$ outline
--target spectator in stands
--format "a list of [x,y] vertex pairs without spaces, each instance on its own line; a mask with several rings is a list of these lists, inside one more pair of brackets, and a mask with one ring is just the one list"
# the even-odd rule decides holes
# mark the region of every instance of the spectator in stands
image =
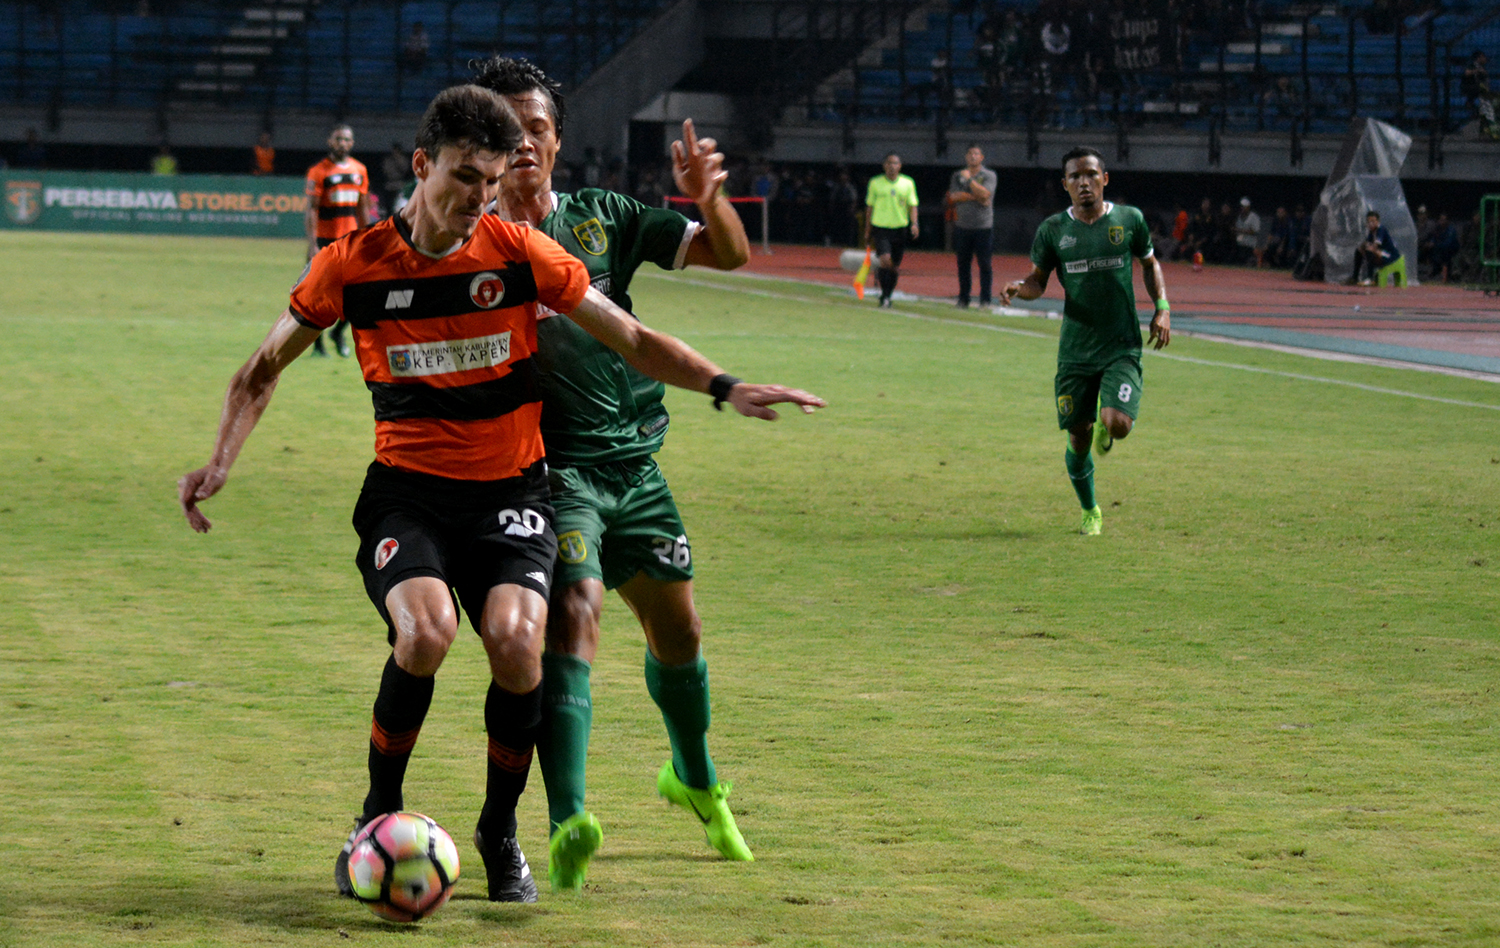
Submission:
[[263,130],[258,137],[257,144],[253,146],[252,155],[251,174],[255,176],[268,176],[274,174],[275,151],[271,133]]
[[1176,249],[1176,259],[1192,259],[1197,254],[1203,254],[1206,258],[1214,237],[1216,226],[1211,199],[1205,196],[1201,202],[1199,211],[1190,219],[1183,239]]
[[1286,207],[1278,206],[1267,230],[1264,242],[1263,262],[1274,268],[1285,268],[1290,266],[1293,261],[1292,255],[1293,237],[1293,221]]
[[151,159],[150,170],[153,175],[164,176],[175,176],[178,172],[178,163],[168,144],[164,142],[160,147],[158,153]]
[[[1355,266],[1352,281],[1362,285],[1372,285],[1378,277],[1380,269],[1393,263],[1400,259],[1401,255],[1388,230],[1382,223],[1378,212],[1371,210],[1366,214],[1367,226],[1366,240],[1357,247]],[[1361,278],[1362,271],[1367,271],[1369,275]]]
[[596,188],[601,186],[604,170],[596,149],[590,145],[584,148],[584,160],[579,174],[581,187],[588,188]]
[[827,230],[824,243],[844,247],[853,247],[857,240],[858,224],[859,196],[847,168],[840,165],[835,176],[827,183],[828,199]]
[[1449,281],[1454,260],[1460,250],[1460,239],[1458,230],[1449,219],[1447,213],[1440,213],[1433,227],[1429,249],[1430,275],[1445,282]]
[[1174,202],[1173,207],[1174,209],[1172,219],[1171,236],[1175,243],[1174,251],[1186,238],[1190,223],[1191,217],[1180,202]]
[[1491,139],[1500,138],[1500,126],[1496,123],[1495,98],[1491,92],[1488,80],[1487,68],[1488,56],[1481,50],[1475,50],[1463,74],[1461,82],[1461,92],[1467,99],[1482,138]]
[[1289,76],[1279,76],[1273,85],[1263,95],[1262,100],[1267,110],[1273,112],[1277,118],[1288,119],[1301,114],[1301,96]]
[[421,72],[426,66],[430,50],[430,42],[423,21],[414,21],[410,34],[403,40],[400,58],[401,69],[415,73]]
[[45,146],[41,142],[35,128],[27,128],[25,135],[25,142],[15,156],[14,167],[21,169],[44,169],[47,164],[47,158]]
[[1215,217],[1213,235],[1204,256],[1209,262],[1220,263],[1231,263],[1235,261],[1237,243],[1235,229],[1238,216],[1230,203],[1226,202],[1221,204]]
[[1258,269],[1263,266],[1262,225],[1260,217],[1254,212],[1250,197],[1243,197],[1240,202],[1240,209],[1233,227],[1235,242],[1234,263],[1245,265],[1253,261]]
[[979,306],[988,307],[992,303],[993,210],[993,202],[999,179],[994,171],[983,166],[984,153],[976,143],[966,149],[965,166],[952,174],[946,198],[947,204],[954,212],[953,242],[958,268],[958,307],[969,308],[971,296],[971,262],[977,262],[979,277]]
[[390,150],[382,160],[383,190],[386,195],[386,206],[390,213],[396,213],[405,203],[401,199],[411,179],[412,171],[412,153],[403,148],[400,142],[393,141]]
[[1292,237],[1293,241],[1292,252],[1294,261],[1308,246],[1310,242],[1311,228],[1312,223],[1311,218],[1303,204],[1296,204],[1292,220],[1293,226]]

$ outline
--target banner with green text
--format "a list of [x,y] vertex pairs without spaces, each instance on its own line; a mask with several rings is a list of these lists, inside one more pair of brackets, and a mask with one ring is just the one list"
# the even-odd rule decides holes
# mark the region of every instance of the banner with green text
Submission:
[[304,237],[304,213],[306,206],[303,178],[200,175],[161,176],[139,173],[52,172],[0,170],[0,185],[3,189],[4,213],[0,215],[0,230],[52,230],[228,236]]

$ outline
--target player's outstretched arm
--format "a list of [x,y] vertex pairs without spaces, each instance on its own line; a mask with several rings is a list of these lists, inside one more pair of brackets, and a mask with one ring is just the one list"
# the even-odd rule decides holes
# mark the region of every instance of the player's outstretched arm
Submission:
[[1039,298],[1045,291],[1049,276],[1048,272],[1034,265],[1030,274],[1025,278],[1007,283],[1002,290],[1003,302],[1007,304],[1013,299],[1018,297],[1024,300],[1033,300]]
[[180,504],[190,525],[196,532],[206,533],[212,524],[198,508],[198,504],[216,494],[226,482],[229,470],[270,401],[282,371],[317,339],[320,330],[308,328],[296,321],[288,309],[279,317],[258,349],[233,377],[227,390],[211,457],[208,464],[183,476],[178,482]]
[[1155,349],[1160,350],[1170,343],[1170,310],[1165,289],[1163,272],[1157,259],[1154,255],[1141,259],[1143,280],[1149,295],[1154,301],[1155,311],[1149,327],[1148,343]]
[[749,262],[750,245],[742,220],[731,204],[720,192],[722,183],[728,178],[723,166],[724,155],[716,150],[716,141],[711,138],[697,139],[691,118],[683,122],[683,138],[672,143],[674,179],[681,193],[696,202],[705,225],[689,244],[685,260],[687,264],[725,270],[733,270]]
[[583,301],[569,316],[595,338],[621,355],[633,368],[658,381],[697,392],[714,395],[716,401],[727,401],[743,415],[774,421],[778,414],[768,406],[776,404],[795,404],[808,414],[827,402],[807,392],[782,386],[745,383],[725,374],[722,369],[677,338],[651,329],[632,317],[594,288],[590,288]]

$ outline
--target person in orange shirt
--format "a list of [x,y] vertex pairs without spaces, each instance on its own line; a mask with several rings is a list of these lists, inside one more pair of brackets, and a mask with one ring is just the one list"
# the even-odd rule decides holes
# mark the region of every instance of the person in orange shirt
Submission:
[[[372,219],[368,204],[369,178],[366,167],[351,156],[354,140],[352,127],[340,124],[331,130],[328,140],[328,156],[308,170],[306,180],[307,209],[305,217],[305,228],[308,239],[308,261],[312,260],[319,250],[350,233],[369,227]],[[332,326],[330,335],[340,356],[349,356],[350,349],[344,337],[345,323],[341,321]],[[327,355],[321,337],[314,344],[315,355]]]
[[435,98],[421,121],[412,162],[417,188],[402,212],[316,253],[266,338],[229,383],[209,463],[178,480],[179,502],[191,528],[201,533],[213,526],[198,506],[216,494],[267,406],[282,372],[340,318],[352,326],[359,363],[375,407],[376,454],[355,507],[359,567],[367,593],[385,623],[392,648],[382,673],[369,734],[369,791],[348,841],[336,857],[334,879],[341,894],[353,895],[347,862],[355,835],[371,818],[404,808],[403,785],[407,765],[432,699],[434,677],[457,636],[461,607],[485,648],[491,674],[485,705],[488,752],[486,800],[473,839],[486,868],[490,901],[535,902],[536,886],[516,838],[516,805],[525,786],[541,718],[541,657],[556,544],[540,421],[542,407],[534,363],[538,316],[561,312],[647,376],[728,402],[743,415],[771,420],[773,404],[794,404],[808,413],[826,403],[805,391],[739,381],[674,337],[651,330],[590,285],[586,267],[541,231],[485,214],[524,132],[511,107],[497,93],[472,85],[447,88]]
[[253,147],[253,158],[251,172],[253,176],[268,176],[274,174],[275,149],[272,144],[272,134],[268,131],[260,133],[257,144]]

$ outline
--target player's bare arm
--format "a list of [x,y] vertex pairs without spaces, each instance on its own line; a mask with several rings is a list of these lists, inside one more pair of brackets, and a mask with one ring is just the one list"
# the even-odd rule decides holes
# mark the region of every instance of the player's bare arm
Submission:
[[[649,329],[591,286],[581,304],[568,316],[593,337],[619,354],[634,368],[657,381],[705,394],[714,394],[712,382],[725,374],[721,368],[675,337]],[[796,405],[810,415],[816,408],[827,406],[825,401],[807,392],[778,385],[764,385],[736,382],[722,397],[744,415],[771,421],[779,415],[769,405],[787,403]]]
[[226,393],[213,449],[208,465],[183,475],[178,482],[180,504],[190,525],[196,532],[207,533],[212,524],[196,505],[217,493],[227,480],[228,472],[269,403],[282,371],[314,343],[321,331],[299,324],[288,309],[281,314],[259,347],[233,377]]
[[1144,258],[1140,258],[1143,280],[1155,307],[1155,311],[1149,327],[1149,342],[1155,350],[1160,350],[1170,343],[1170,310],[1166,295],[1163,272],[1157,259],[1154,254]]
[[1017,297],[1024,300],[1033,300],[1039,298],[1045,291],[1048,283],[1049,273],[1034,265],[1031,272],[1026,278],[1007,283],[1002,290],[1003,302],[1008,304],[1011,300]]
[[683,122],[683,138],[672,143],[673,173],[678,189],[698,206],[705,226],[690,241],[685,260],[687,264],[725,270],[736,269],[750,261],[750,246],[742,221],[730,202],[721,193],[721,186],[728,176],[723,167],[724,155],[716,150],[716,141],[711,138],[697,139],[692,120],[688,119]]

